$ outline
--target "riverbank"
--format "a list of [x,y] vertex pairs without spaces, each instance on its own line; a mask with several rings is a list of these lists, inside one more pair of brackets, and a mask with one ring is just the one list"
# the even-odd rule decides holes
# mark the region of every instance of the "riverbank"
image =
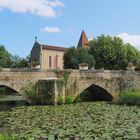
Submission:
[[94,102],[90,103],[80,103],[68,105],[64,105],[55,107],[51,106],[27,106],[17,107],[10,110],[12,111],[0,111],[0,123],[1,121],[0,129],[5,128],[9,132],[14,132],[20,140],[31,137],[36,140],[45,140],[48,138],[51,140],[56,139],[65,140],[69,140],[70,138],[74,140],[89,140],[96,139],[94,140],[109,139],[125,139],[130,140],[134,139],[136,140],[140,139],[140,107],[132,106],[124,106],[114,105],[108,104],[104,102]]

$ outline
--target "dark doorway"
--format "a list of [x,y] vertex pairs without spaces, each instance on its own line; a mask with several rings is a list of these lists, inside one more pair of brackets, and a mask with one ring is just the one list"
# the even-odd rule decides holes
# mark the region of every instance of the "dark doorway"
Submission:
[[99,86],[95,85],[93,85],[89,87],[81,93],[80,98],[82,101],[112,101],[113,99],[112,95],[109,93],[104,89]]

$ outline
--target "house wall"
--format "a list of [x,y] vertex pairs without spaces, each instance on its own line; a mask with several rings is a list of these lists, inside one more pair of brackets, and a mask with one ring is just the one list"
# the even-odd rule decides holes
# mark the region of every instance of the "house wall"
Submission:
[[[42,52],[42,69],[54,69],[58,68],[63,69],[64,63],[63,65],[63,61],[64,51],[59,51],[51,50],[47,50],[43,49]],[[49,65],[49,56],[51,56],[51,68]],[[60,60],[57,60],[58,59]]]

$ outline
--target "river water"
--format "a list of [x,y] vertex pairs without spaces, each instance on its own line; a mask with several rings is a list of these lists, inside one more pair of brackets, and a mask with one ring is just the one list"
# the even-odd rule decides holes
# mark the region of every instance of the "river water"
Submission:
[[92,139],[99,140],[110,139],[114,140],[121,139],[133,140],[131,139],[140,140],[140,107],[132,106],[122,106],[109,104],[105,102],[86,102],[84,103],[78,103],[69,105],[53,106],[27,106],[11,107],[7,106],[0,108],[0,130],[1,134],[5,129],[9,132],[15,133],[16,137],[20,138],[20,140],[28,138],[33,138],[36,140],[56,140],[54,139],[63,140],[75,139],[86,140],[94,140]]

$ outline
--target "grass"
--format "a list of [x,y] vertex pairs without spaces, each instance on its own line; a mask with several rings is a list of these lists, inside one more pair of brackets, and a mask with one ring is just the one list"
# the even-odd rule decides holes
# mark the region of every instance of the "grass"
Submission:
[[140,91],[126,91],[122,93],[121,93],[119,97],[119,103],[121,104],[134,105],[140,105]]

